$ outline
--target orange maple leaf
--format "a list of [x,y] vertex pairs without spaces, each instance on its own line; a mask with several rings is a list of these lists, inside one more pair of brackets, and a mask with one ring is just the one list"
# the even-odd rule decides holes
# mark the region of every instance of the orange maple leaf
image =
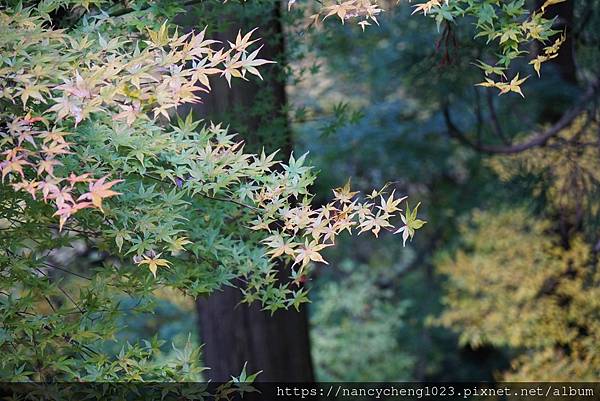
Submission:
[[122,194],[109,189],[114,185],[124,180],[116,180],[108,182],[104,182],[108,177],[108,175],[89,184],[89,192],[82,195],[78,198],[78,201],[87,199],[91,201],[93,205],[103,211],[102,206],[102,199]]
[[65,223],[68,219],[70,217],[78,211],[82,209],[90,207],[90,202],[84,202],[71,204],[64,202],[58,209],[54,214],[54,216],[59,216],[59,231],[62,231],[63,227]]

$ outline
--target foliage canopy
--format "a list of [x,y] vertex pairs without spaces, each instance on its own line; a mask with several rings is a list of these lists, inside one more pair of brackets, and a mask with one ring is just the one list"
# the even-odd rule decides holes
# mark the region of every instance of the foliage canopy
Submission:
[[[165,20],[181,10],[141,1],[132,12],[99,11],[107,2],[48,0],[27,7],[19,3],[0,11],[2,156],[1,305],[2,324],[0,345],[3,351],[2,376],[14,380],[45,380],[51,377],[84,380],[191,380],[199,376],[197,350],[186,347],[167,370],[153,362],[157,341],[125,346],[115,360],[98,351],[98,345],[116,334],[122,296],[138,298],[137,310],[149,309],[149,296],[160,287],[171,287],[194,297],[212,292],[224,285],[238,285],[246,302],[260,302],[266,310],[295,307],[307,301],[307,290],[299,286],[311,262],[325,262],[320,251],[333,245],[343,231],[378,234],[383,230],[402,233],[405,243],[423,223],[407,205],[404,213],[401,203],[406,200],[385,187],[360,199],[349,183],[334,191],[334,200],[313,208],[309,188],[315,177],[304,155],[280,163],[274,154],[245,154],[243,142],[221,125],[174,116],[176,106],[200,101],[200,95],[211,90],[210,76],[246,79],[269,61],[259,58],[260,48],[251,33],[239,33],[233,42],[222,43],[206,38],[205,31],[181,34]],[[99,250],[99,265],[82,269],[61,262],[65,250],[80,247]],[[83,13],[64,28],[58,28],[52,14],[64,8]],[[280,280],[276,272],[290,267],[290,280]],[[391,224],[393,219],[403,222],[399,228]]]

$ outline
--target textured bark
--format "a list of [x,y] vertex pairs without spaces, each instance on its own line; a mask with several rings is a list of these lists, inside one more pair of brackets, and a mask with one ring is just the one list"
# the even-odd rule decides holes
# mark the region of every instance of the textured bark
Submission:
[[197,305],[202,343],[206,344],[203,350],[204,364],[210,368],[206,375],[211,379],[217,381],[226,381],[233,375],[239,374],[245,362],[248,362],[248,372],[264,371],[258,376],[258,381],[284,381],[307,382],[313,380],[313,372],[310,357],[310,349],[306,308],[299,311],[278,311],[272,317],[269,312],[261,311],[258,305],[239,305],[240,297],[238,289],[228,288],[207,298],[198,300]]
[[[278,311],[273,315],[260,309],[259,305],[240,304],[241,299],[240,290],[233,288],[227,288],[197,302],[201,340],[204,345],[203,352],[203,363],[211,369],[205,373],[208,378],[215,381],[225,381],[238,374],[246,361],[248,373],[263,371],[258,377],[257,381],[285,381],[308,382],[314,380],[310,351],[307,311],[305,307],[300,310]],[[292,138],[283,109],[286,103],[285,83],[281,77],[284,42],[280,18],[279,4],[275,2],[261,17],[261,21],[244,19],[244,14],[234,16],[235,21],[226,32],[211,35],[212,39],[233,41],[239,28],[245,33],[255,26],[261,27],[255,34],[265,46],[260,52],[261,58],[280,60],[280,64],[260,69],[265,81],[246,82],[236,78],[232,82],[232,88],[228,88],[224,79],[213,80],[211,93],[203,96],[203,103],[192,108],[196,116],[218,121],[220,116],[236,110],[248,110],[259,101],[269,100],[269,110],[261,115],[246,112],[233,118],[231,130],[240,133],[250,149],[256,151],[264,145],[268,150],[274,146],[282,149],[279,156],[285,159],[292,150]],[[262,127],[268,125],[272,128],[274,123],[276,138],[265,138]],[[282,279],[288,276],[290,272],[281,272]]]

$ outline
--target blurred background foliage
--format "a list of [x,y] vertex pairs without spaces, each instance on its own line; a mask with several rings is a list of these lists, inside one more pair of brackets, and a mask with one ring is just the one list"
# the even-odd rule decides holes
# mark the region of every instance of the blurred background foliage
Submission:
[[[312,161],[321,168],[321,196],[327,196],[325,189],[349,176],[360,189],[394,180],[397,187],[423,202],[427,224],[420,239],[410,244],[413,253],[399,252],[396,238],[374,243],[365,239],[337,247],[335,261],[339,261],[316,280],[317,302],[312,303],[313,353],[319,378],[372,380],[369,368],[362,374],[362,356],[374,362],[386,379],[405,380],[595,380],[600,372],[597,332],[599,319],[597,249],[598,239],[598,115],[594,105],[544,146],[509,155],[490,155],[453,138],[444,113],[447,109],[454,123],[476,143],[518,143],[539,128],[552,125],[580,94],[577,86],[598,76],[598,3],[572,2],[574,16],[568,28],[575,42],[570,55],[577,68],[576,77],[564,75],[564,62],[547,65],[542,78],[528,80],[525,101],[517,96],[501,96],[474,86],[480,72],[470,64],[484,52],[486,43],[472,40],[473,29],[467,24],[451,26],[453,40],[443,45],[437,28],[411,16],[409,7],[391,8],[380,21],[382,25],[362,31],[357,27],[329,24],[305,46],[309,55],[295,65],[300,70],[312,71],[302,82],[289,86],[290,97],[301,117],[294,126],[302,147],[311,151]],[[372,320],[387,307],[394,311],[383,313],[392,318],[381,328]],[[369,338],[370,346],[362,346],[362,335]],[[359,360],[343,363],[348,354]]]

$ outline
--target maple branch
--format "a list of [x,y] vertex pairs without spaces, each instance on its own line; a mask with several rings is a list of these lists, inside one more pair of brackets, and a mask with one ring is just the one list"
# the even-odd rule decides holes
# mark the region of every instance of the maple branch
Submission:
[[[100,232],[87,230],[70,226],[64,225],[62,229],[64,232],[69,231],[88,236],[88,237],[93,236],[99,237],[101,234]],[[21,225],[22,226],[33,224],[32,222],[22,221],[13,218],[7,217],[3,217],[12,223]],[[14,225],[10,225],[12,226],[2,228],[1,230],[15,230],[22,227]],[[48,224],[47,228],[53,229],[60,230],[59,225],[55,224]]]
[[256,212],[260,211],[260,209],[250,205],[235,200],[230,198],[226,198],[214,197],[204,194],[199,193],[199,195],[207,199],[219,201],[232,203],[237,205],[251,210]]
[[[101,233],[96,231],[92,231],[78,228],[75,228],[71,226],[64,225],[62,229],[62,231],[69,231],[88,236],[89,237],[93,236],[97,237],[101,236]],[[55,224],[50,224],[48,227],[53,229],[60,230],[60,229],[59,225]]]
[[524,142],[518,144],[507,146],[500,146],[480,144],[474,142],[466,136],[464,132],[455,125],[451,118],[448,105],[443,106],[443,114],[448,130],[449,135],[472,148],[483,153],[498,154],[513,154],[522,152],[531,148],[545,145],[549,139],[561,132],[565,128],[572,123],[573,120],[580,115],[583,110],[587,107],[589,102],[597,95],[600,88],[600,80],[596,80],[589,87],[579,101],[577,105],[566,112],[563,115],[555,124],[545,131],[534,136],[530,139]]
[[[58,285],[56,285],[56,287],[74,306],[78,309],[79,313],[83,314],[87,313],[80,306],[73,298],[68,292]],[[50,280],[52,278],[49,276],[40,269],[38,268],[34,268],[35,270]]]
[[[255,212],[259,212],[261,210],[254,206],[229,198],[216,197],[201,193],[194,194],[207,199],[224,202],[232,203],[242,207],[246,208]],[[164,180],[154,176],[146,174],[141,174],[142,177],[148,178],[164,184],[171,185],[176,185],[169,181]]]
[[43,265],[50,268],[55,269],[56,269],[63,272],[68,273],[77,277],[90,281],[93,279],[91,278],[83,275],[72,271],[47,262],[42,262]]

